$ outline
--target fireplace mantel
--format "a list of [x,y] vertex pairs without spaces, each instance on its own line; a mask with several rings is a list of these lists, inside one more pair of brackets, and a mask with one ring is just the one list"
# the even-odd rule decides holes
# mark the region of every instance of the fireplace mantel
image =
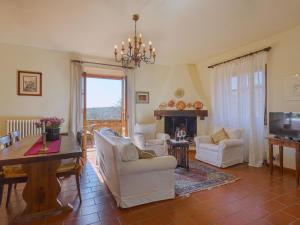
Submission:
[[154,112],[154,116],[159,120],[163,117],[168,116],[181,117],[179,116],[188,117],[200,117],[200,120],[204,120],[208,115],[208,111],[206,110],[155,110]]

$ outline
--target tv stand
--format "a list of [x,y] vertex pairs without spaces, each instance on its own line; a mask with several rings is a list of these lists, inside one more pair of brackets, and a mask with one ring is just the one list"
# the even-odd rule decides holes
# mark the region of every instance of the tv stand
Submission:
[[267,137],[269,144],[269,159],[270,173],[272,176],[273,172],[273,146],[278,144],[279,148],[280,167],[281,171],[282,175],[283,175],[283,148],[286,147],[293,148],[295,149],[296,169],[296,181],[299,186],[299,184],[300,178],[299,180],[300,174],[300,142],[298,141],[288,139],[284,138],[271,137]]

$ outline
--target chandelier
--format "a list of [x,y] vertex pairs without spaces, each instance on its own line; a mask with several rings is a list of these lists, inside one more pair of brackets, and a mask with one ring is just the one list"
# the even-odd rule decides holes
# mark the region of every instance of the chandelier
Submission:
[[135,28],[133,40],[131,40],[129,36],[128,41],[128,45],[126,50],[125,48],[125,44],[123,40],[120,51],[118,55],[118,47],[117,45],[113,46],[115,47],[114,53],[116,62],[121,62],[123,67],[128,67],[133,61],[136,68],[136,66],[140,67],[141,62],[145,62],[147,64],[154,64],[155,62],[156,55],[155,48],[152,47],[152,43],[150,40],[148,49],[146,49],[146,46],[142,39],[142,34],[139,34],[139,37],[137,37],[136,26],[137,21],[139,20],[139,16],[138,14],[134,14],[132,18],[133,19],[135,24]]

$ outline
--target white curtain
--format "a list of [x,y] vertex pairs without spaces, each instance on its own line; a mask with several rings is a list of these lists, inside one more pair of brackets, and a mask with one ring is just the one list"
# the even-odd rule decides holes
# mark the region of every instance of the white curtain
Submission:
[[136,118],[136,113],[135,94],[135,70],[133,69],[124,69],[124,72],[127,78],[127,98],[128,96],[127,103],[128,113],[127,117],[128,125],[128,134],[130,138],[133,138],[134,126],[135,126]]
[[267,62],[267,53],[265,52],[254,55],[220,65],[215,67],[211,70],[214,82],[212,114],[213,118],[213,124],[215,128],[220,127],[232,127],[244,129],[245,153],[245,161],[248,161],[250,166],[261,167],[264,159],[264,118],[265,96],[265,65]]
[[83,75],[82,77],[83,71],[81,63],[73,62],[71,64],[71,74],[70,93],[70,97],[71,101],[70,108],[70,131],[76,136],[77,131],[81,130],[83,126],[83,103],[84,97],[83,92],[84,86]]

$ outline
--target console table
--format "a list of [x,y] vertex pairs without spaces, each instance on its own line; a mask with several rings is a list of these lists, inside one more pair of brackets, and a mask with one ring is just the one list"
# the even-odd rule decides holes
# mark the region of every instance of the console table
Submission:
[[300,142],[295,141],[287,139],[283,139],[272,137],[268,137],[269,147],[269,163],[271,176],[273,173],[273,147],[274,145],[278,145],[279,147],[279,153],[280,165],[280,169],[283,176],[283,148],[286,147],[292,148],[295,149],[296,169],[296,181],[299,186],[300,168]]

